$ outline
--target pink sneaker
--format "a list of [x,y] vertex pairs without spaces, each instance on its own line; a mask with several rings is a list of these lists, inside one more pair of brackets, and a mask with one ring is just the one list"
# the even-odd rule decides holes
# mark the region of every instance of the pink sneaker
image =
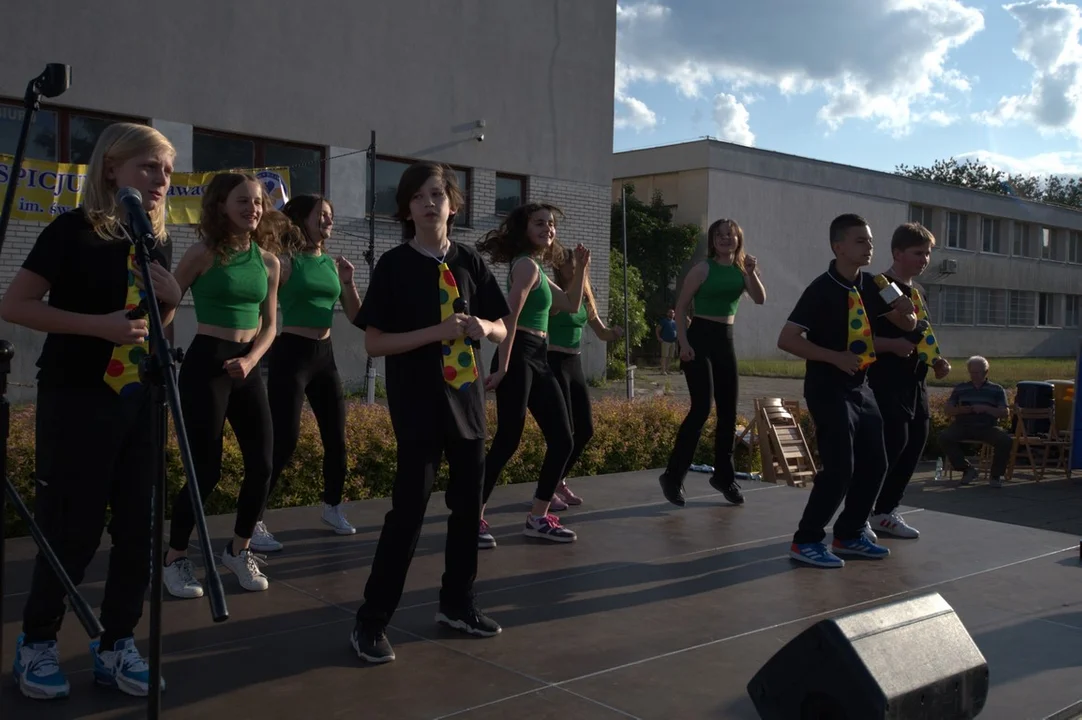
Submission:
[[568,505],[561,496],[558,489],[552,497],[550,503],[550,511],[563,511],[568,509]]
[[570,506],[577,506],[582,504],[583,502],[582,498],[573,493],[573,492],[565,482],[562,482],[556,489],[555,494],[564,502]]

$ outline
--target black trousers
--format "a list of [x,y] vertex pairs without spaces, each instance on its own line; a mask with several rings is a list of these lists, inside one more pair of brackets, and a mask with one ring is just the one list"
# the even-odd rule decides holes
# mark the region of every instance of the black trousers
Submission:
[[[244,476],[238,498],[234,533],[241,538],[251,538],[255,525],[264,506],[272,465],[273,431],[266,389],[260,370],[257,366],[244,379],[233,379],[222,367],[226,360],[242,356],[248,352],[251,343],[232,342],[197,334],[188,349],[181,367],[178,383],[183,415],[201,497],[205,502],[220,480],[222,460],[224,427],[227,419],[236,437],[243,458]],[[169,547],[178,551],[187,550],[195,522],[191,506],[189,483],[186,483],[173,501]]]
[[549,351],[548,356],[549,365],[561,389],[569,415],[573,438],[572,452],[563,471],[562,478],[569,477],[572,469],[581,456],[586,446],[592,438],[594,431],[591,400],[581,360],[581,354]]
[[[485,462],[485,480],[483,502],[487,503],[504,467],[518,449],[525,423],[527,409],[532,414],[545,439],[547,447],[535,495],[537,500],[550,501],[558,484],[563,478],[573,445],[571,425],[563,394],[547,360],[547,340],[530,333],[520,331],[515,333],[507,372],[496,390],[497,408],[497,429]],[[498,355],[493,358],[493,368],[498,360]]]
[[276,339],[269,353],[267,388],[274,437],[272,471],[267,492],[268,500],[281,474],[292,458],[298,442],[303,401],[307,397],[318,426],[324,451],[322,467],[324,482],[324,502],[335,507],[341,502],[347,471],[345,396],[342,381],[336,366],[331,339],[315,340],[291,333],[281,333]]
[[407,574],[420,536],[428,503],[442,457],[446,453],[449,470],[449,482],[444,498],[449,511],[445,556],[445,567],[440,594],[441,607],[468,608],[473,600],[473,586],[477,571],[477,535],[481,514],[481,494],[484,481],[485,455],[485,440],[446,439],[443,448],[419,448],[399,437],[396,475],[392,498],[392,508],[386,515],[365,591],[363,604],[357,612],[357,622],[383,628],[388,624],[400,601]]
[[846,505],[834,525],[834,538],[841,540],[853,540],[860,536],[878,495],[887,467],[887,458],[883,435],[883,421],[872,391],[866,384],[854,389],[822,388],[811,390],[806,387],[805,394],[808,409],[815,424],[818,447],[822,469],[816,474],[811,492],[793,542],[798,544],[821,542],[825,536],[825,527],[844,500]]
[[[102,382],[101,388],[65,388],[39,387],[37,395],[34,517],[73,582],[79,585],[100,544],[108,506],[112,513],[109,529],[112,542],[100,619],[104,628],[103,647],[111,649],[116,640],[131,636],[140,620],[150,575],[151,549],[151,493],[158,467],[156,448],[156,411],[146,388],[122,398]],[[66,610],[64,588],[40,552],[35,561],[30,590],[23,613],[23,631],[28,642],[55,640]]]
[[733,339],[733,326],[696,317],[687,331],[687,338],[696,356],[691,362],[680,362],[686,378],[692,406],[680,427],[668,464],[667,473],[671,478],[684,478],[692,462],[704,425],[709,417],[712,399],[716,408],[715,474],[726,483],[735,479],[733,459],[738,392],[738,370]]
[[876,394],[877,402],[881,412],[885,447],[887,459],[887,470],[873,511],[875,515],[892,513],[900,505],[906,489],[920,461],[930,433],[930,419],[922,408],[918,408],[913,416],[893,402],[889,394]]

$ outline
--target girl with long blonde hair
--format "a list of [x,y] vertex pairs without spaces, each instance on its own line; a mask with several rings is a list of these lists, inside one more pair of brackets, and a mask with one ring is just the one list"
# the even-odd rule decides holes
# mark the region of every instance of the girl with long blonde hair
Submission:
[[[102,637],[91,645],[94,681],[136,697],[147,695],[150,669],[134,644],[134,631],[140,620],[149,577],[151,490],[155,482],[155,406],[138,376],[138,359],[149,352],[147,319],[129,317],[129,311],[141,304],[142,275],[134,260],[133,244],[115,197],[119,187],[138,189],[158,240],[150,251],[152,279],[164,326],[171,323],[182,292],[169,272],[171,249],[165,227],[166,202],[175,155],[174,147],[160,132],[148,126],[117,122],[103,131],[91,156],[80,206],[59,215],[44,228],[0,302],[0,315],[5,321],[47,334],[37,365],[35,476],[34,517],[73,582],[79,585],[99,545],[108,507],[112,545],[101,609]],[[14,677],[23,695],[41,700],[67,697],[71,688],[60,667],[57,635],[65,613],[65,591],[41,553],[36,559],[14,663]]]

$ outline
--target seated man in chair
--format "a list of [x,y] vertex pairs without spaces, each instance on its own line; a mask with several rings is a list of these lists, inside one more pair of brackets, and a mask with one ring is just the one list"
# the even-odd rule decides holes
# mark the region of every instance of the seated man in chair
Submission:
[[962,444],[966,442],[983,442],[994,448],[989,483],[994,487],[1002,486],[1012,444],[1012,437],[998,426],[998,421],[1009,414],[1006,394],[1003,387],[987,380],[989,369],[989,362],[981,356],[973,356],[966,363],[971,381],[956,385],[947,401],[945,412],[952,420],[951,424],[939,434],[939,442],[954,469],[962,472],[961,485],[970,484],[977,476],[979,471],[966,460]]

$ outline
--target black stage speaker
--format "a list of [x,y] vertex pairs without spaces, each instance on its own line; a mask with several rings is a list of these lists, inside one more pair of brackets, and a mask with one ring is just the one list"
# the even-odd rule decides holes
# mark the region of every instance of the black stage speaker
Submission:
[[820,622],[803,632],[774,655],[749,682],[747,690],[762,720],[958,720],[976,717],[984,707],[990,685],[987,662],[953,610],[937,592]]

